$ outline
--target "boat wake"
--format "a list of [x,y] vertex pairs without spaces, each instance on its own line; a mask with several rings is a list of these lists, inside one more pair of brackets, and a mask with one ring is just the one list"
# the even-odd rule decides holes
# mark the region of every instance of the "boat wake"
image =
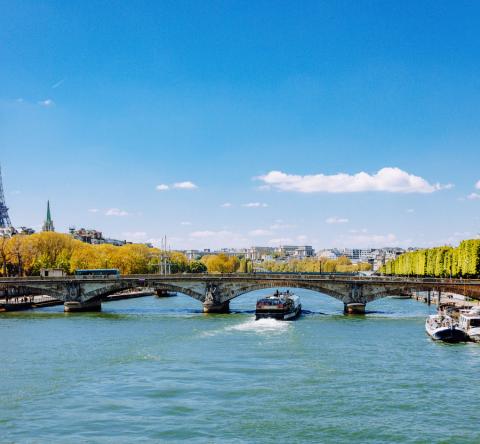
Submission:
[[281,321],[271,318],[265,318],[257,320],[251,319],[243,323],[228,327],[227,330],[234,331],[251,331],[259,333],[270,332],[282,332],[288,329],[290,325],[290,322]]

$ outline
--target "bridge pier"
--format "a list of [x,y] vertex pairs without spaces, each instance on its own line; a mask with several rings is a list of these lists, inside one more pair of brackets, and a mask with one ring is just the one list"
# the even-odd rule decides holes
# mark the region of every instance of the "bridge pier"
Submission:
[[81,302],[77,301],[68,301],[64,302],[64,312],[101,312],[101,300],[96,300],[94,301]]
[[362,303],[345,303],[344,306],[344,314],[365,314],[365,308],[366,304]]
[[229,302],[231,301],[228,301],[221,303],[216,302],[212,301],[205,301],[203,304],[203,312],[206,313],[229,313],[230,311],[229,306]]

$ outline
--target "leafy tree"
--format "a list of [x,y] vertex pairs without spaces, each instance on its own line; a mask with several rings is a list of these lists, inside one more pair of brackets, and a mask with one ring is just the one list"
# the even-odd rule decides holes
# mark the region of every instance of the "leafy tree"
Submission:
[[195,261],[191,261],[188,266],[188,271],[191,273],[203,273],[207,272],[207,268],[205,264],[204,263],[200,261],[194,260]]
[[480,275],[480,239],[462,241],[458,247],[454,248],[445,246],[405,253],[394,260],[388,262],[381,270],[382,273],[389,275],[411,275],[443,277],[472,277]]
[[237,257],[233,256],[230,257],[222,253],[218,255],[208,255],[203,257],[201,261],[205,264],[207,268],[209,273],[232,273],[238,270],[240,263],[239,259]]

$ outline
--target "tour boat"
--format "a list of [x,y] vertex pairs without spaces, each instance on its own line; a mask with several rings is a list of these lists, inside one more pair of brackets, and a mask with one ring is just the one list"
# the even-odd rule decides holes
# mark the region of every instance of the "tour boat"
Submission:
[[284,292],[280,292],[277,290],[274,294],[258,299],[256,305],[256,320],[260,319],[269,318],[280,320],[292,320],[298,317],[301,313],[301,305],[299,297],[288,291]]
[[429,316],[425,323],[425,327],[427,334],[432,337],[432,339],[451,343],[458,342],[464,342],[467,338],[465,332],[451,316],[440,311],[438,314]]
[[476,307],[469,310],[465,310],[460,313],[459,322],[459,326],[466,334],[469,340],[476,342],[480,342],[480,307]]

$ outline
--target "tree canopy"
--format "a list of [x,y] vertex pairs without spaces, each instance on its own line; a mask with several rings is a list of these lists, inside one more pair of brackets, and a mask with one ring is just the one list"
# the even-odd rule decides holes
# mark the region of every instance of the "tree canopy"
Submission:
[[354,272],[371,270],[372,266],[368,263],[364,263],[352,264],[350,260],[346,257],[341,257],[337,259],[316,258],[294,259],[287,262],[267,261],[262,264],[263,268],[269,271],[276,272],[323,272],[327,273],[342,272]]
[[462,241],[459,246],[455,248],[447,246],[419,250],[405,253],[394,260],[387,262],[385,266],[380,269],[381,273],[388,275],[411,275],[441,277],[472,277],[480,275],[480,239]]
[[[56,268],[61,269],[68,273],[73,273],[76,269],[118,268],[122,274],[141,274],[158,272],[160,250],[141,244],[128,244],[121,246],[115,246],[108,244],[92,245],[74,239],[66,234],[51,232],[43,232],[30,235],[16,235],[10,238],[0,236],[0,268],[3,275],[38,275],[41,268]],[[179,252],[168,252],[172,272],[201,272],[205,269],[196,265],[191,271],[190,263],[184,254]]]

